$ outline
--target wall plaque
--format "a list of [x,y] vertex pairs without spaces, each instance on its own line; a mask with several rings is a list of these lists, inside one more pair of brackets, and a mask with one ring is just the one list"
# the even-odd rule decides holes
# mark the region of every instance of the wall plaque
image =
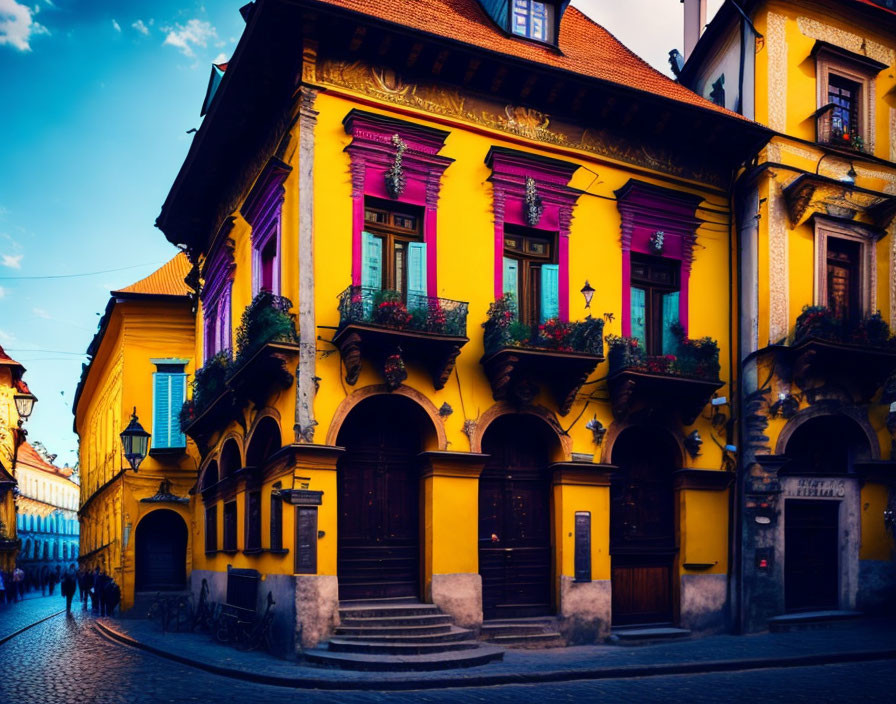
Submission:
[[846,482],[841,479],[823,479],[799,478],[795,485],[789,484],[785,489],[787,495],[793,497],[801,497],[812,498],[816,497],[827,498],[843,498],[846,494]]
[[295,574],[316,574],[317,569],[318,511],[316,507],[304,506],[297,506],[295,520],[296,528],[296,541]]
[[591,582],[591,512],[576,512],[575,517],[574,577],[576,582]]
[[318,491],[303,489],[280,489],[280,496],[286,503],[297,506],[318,506],[322,504],[322,491]]

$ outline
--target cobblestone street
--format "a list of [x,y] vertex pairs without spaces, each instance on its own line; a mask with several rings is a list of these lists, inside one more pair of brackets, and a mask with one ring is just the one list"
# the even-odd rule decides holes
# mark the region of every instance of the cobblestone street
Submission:
[[[92,618],[78,610],[73,617],[55,616],[0,645],[4,676],[0,681],[0,697],[7,701],[44,701],[76,704],[131,702],[245,702],[250,698],[271,704],[296,701],[296,690],[217,676],[106,640],[95,630]],[[549,698],[554,702],[604,701],[733,702],[777,701],[836,702],[892,702],[896,684],[896,665],[891,659],[871,662],[810,667],[775,668],[742,672],[646,677],[642,678],[400,692],[357,691],[353,692],[301,691],[302,702],[322,702],[529,702]],[[27,608],[36,621],[55,611],[61,599],[35,599],[0,613],[0,633],[7,634],[19,629]],[[20,621],[12,628],[14,611]]]

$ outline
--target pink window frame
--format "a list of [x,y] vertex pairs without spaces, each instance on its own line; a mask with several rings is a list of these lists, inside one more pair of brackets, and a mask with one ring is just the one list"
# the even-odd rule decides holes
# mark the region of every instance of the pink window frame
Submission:
[[[486,163],[493,171],[489,178],[493,186],[494,232],[494,297],[499,299],[504,292],[503,267],[505,224],[518,225],[544,234],[556,236],[559,281],[558,316],[562,321],[569,321],[569,239],[572,216],[580,191],[568,185],[579,165],[504,148],[492,148],[486,157]],[[526,220],[526,182],[529,177],[534,179],[543,210],[538,222],[533,226]]]
[[[680,261],[679,323],[688,334],[689,284],[696,233],[700,223],[696,216],[696,210],[703,200],[701,196],[673,190],[631,179],[620,189],[616,191],[617,205],[621,215],[622,274],[622,307],[621,316],[622,336],[631,336],[631,253],[633,252]],[[663,250],[659,254],[650,244],[651,237],[658,231],[663,232]]]
[[231,322],[231,299],[233,276],[235,265],[233,259],[233,241],[228,239],[220,242],[213,250],[203,268],[204,285],[200,295],[203,311],[203,329],[204,359],[207,360],[219,352],[231,348],[232,342],[230,338]]
[[[364,229],[365,197],[373,197],[393,202],[423,207],[423,239],[427,246],[427,293],[431,296],[437,293],[437,209],[442,173],[455,160],[438,155],[449,133],[429,127],[359,110],[351,110],[343,121],[346,133],[353,138],[345,150],[350,156],[352,191],[352,262],[351,279],[353,287],[362,285],[362,233]],[[391,198],[386,190],[385,175],[395,159],[396,149],[392,139],[396,135],[408,146],[402,157],[402,166],[405,177],[405,188],[397,198]]]

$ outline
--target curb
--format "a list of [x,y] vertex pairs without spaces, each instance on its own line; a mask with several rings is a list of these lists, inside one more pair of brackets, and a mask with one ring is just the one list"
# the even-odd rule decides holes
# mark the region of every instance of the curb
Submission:
[[65,612],[65,608],[56,612],[42,618],[4,637],[0,638],[0,646],[17,636],[33,627]]
[[513,684],[529,684],[586,680],[621,679],[688,674],[743,671],[756,669],[800,667],[896,659],[896,649],[814,654],[779,658],[758,658],[597,668],[574,670],[500,674],[453,678],[446,677],[421,679],[407,678],[400,680],[341,680],[329,678],[287,677],[259,673],[211,664],[176,654],[139,641],[114,629],[107,624],[96,622],[95,627],[108,639],[199,669],[231,678],[283,687],[339,691],[368,690],[388,691],[478,687]]

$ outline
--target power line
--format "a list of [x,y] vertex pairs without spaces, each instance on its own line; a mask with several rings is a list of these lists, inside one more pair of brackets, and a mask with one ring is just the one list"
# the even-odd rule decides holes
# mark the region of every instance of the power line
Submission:
[[29,276],[0,276],[0,280],[38,280],[55,279],[84,277],[116,272],[142,267],[151,266],[161,266],[162,263],[147,263],[134,265],[113,269],[83,273],[55,275]]

